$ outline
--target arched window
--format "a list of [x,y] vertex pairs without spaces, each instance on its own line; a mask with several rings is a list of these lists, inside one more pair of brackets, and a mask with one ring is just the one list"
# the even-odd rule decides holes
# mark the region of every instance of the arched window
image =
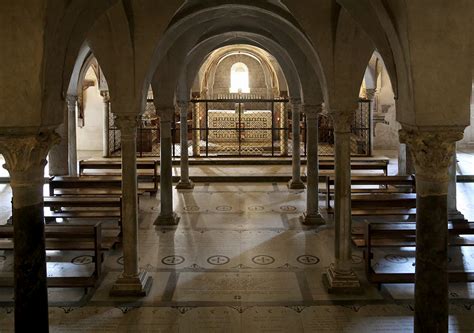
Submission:
[[243,63],[239,62],[234,64],[231,68],[231,82],[230,93],[250,93],[249,82],[249,74],[248,67]]

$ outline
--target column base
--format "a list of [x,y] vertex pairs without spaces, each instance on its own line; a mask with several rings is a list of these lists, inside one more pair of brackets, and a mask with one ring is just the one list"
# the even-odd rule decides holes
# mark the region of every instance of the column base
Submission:
[[120,276],[114,284],[111,289],[109,295],[112,296],[127,296],[142,297],[146,296],[149,292],[153,281],[151,276],[148,275],[148,272],[142,271],[135,277],[126,277]]
[[331,264],[327,271],[323,274],[322,278],[324,286],[327,288],[328,293],[333,294],[362,294],[363,290],[360,284],[358,277],[352,269],[348,271],[336,271],[334,264]]
[[300,178],[299,180],[295,181],[293,179],[289,181],[288,186],[289,189],[305,189],[306,187],[303,182],[302,182]]
[[189,180],[190,181],[184,182],[180,180],[178,184],[176,185],[176,189],[181,190],[185,190],[194,189],[194,185],[195,186],[193,182]]
[[322,216],[318,213],[314,214],[310,214],[304,213],[302,214],[304,215],[300,216],[300,220],[303,225],[322,225],[326,224],[326,222]]
[[460,211],[456,210],[454,211],[448,211],[448,219],[449,221],[458,222],[467,222],[467,221],[464,216]]
[[154,224],[154,225],[167,226],[172,225],[176,225],[179,223],[180,217],[174,212],[173,211],[172,215],[166,216],[160,215],[156,220]]

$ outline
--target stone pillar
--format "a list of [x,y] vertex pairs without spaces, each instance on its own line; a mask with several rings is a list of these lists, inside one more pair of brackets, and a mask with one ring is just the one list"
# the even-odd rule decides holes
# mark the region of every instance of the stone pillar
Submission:
[[401,142],[399,146],[398,163],[398,175],[411,175],[415,173],[415,168],[413,159],[411,154],[410,153],[410,148],[406,145],[402,143]]
[[400,132],[400,141],[407,144],[410,148],[415,163],[416,173],[417,201],[416,232],[415,302],[415,332],[448,332],[448,275],[447,270],[448,252],[447,199],[449,179],[448,170],[452,163],[452,159],[455,149],[455,142],[462,139],[462,131],[446,130],[442,129],[427,131],[403,128]]
[[281,156],[288,156],[288,111],[287,106],[283,101],[280,105],[280,123],[279,125],[281,129],[280,132],[280,150]]
[[198,103],[193,103],[192,108],[193,115],[192,113],[193,129],[194,127],[192,139],[193,140],[192,144],[193,154],[194,157],[200,156],[200,130],[197,130],[201,127],[200,123],[200,104]]
[[305,187],[301,179],[301,169],[300,136],[300,127],[301,101],[299,98],[292,98],[290,103],[292,108],[292,145],[293,149],[292,158],[292,178],[287,186],[291,189],[304,189]]
[[74,95],[68,95],[66,101],[67,99],[68,117],[68,140],[69,154],[68,152],[69,160],[69,176],[78,176],[77,167],[77,154],[76,131],[76,108],[78,97]]
[[171,121],[175,111],[174,106],[170,108],[162,108],[159,110],[160,118],[160,135],[161,147],[160,154],[160,193],[161,209],[160,214],[155,223],[155,225],[176,225],[179,221],[179,217],[173,210],[172,166],[172,154]]
[[302,223],[308,225],[324,224],[325,222],[319,212],[319,177],[318,154],[318,117],[322,110],[322,105],[304,105],[304,111],[306,115],[307,131],[306,130],[307,136],[307,207],[306,211],[302,217]]
[[377,90],[375,89],[366,89],[366,95],[368,100],[370,100],[369,118],[370,130],[370,156],[372,156],[374,149],[374,138],[375,134],[374,119],[375,101],[375,97]]
[[137,186],[136,150],[137,134],[137,128],[140,120],[140,116],[136,114],[121,114],[116,116],[115,122],[121,131],[122,171],[122,237],[124,266],[124,270],[120,277],[115,282],[110,291],[110,296],[146,296],[152,284],[152,278],[148,275],[146,271],[139,271],[138,264],[138,209]]
[[181,175],[180,180],[176,187],[178,189],[193,189],[194,185],[192,181],[190,181],[189,176],[189,167],[188,146],[188,142],[187,119],[188,114],[189,102],[187,101],[178,102],[178,107],[180,114],[180,123],[181,157],[180,161]]
[[335,252],[335,263],[331,264],[327,271],[323,276],[323,280],[330,293],[356,293],[361,292],[360,282],[352,267],[351,234],[351,148],[351,126],[354,114],[352,111],[337,111],[330,112],[334,123],[335,145]]
[[103,98],[103,131],[103,154],[102,152],[103,157],[109,157],[109,123],[110,103],[110,99],[109,92],[107,91],[101,91],[101,95]]
[[54,176],[64,176],[69,174],[68,151],[68,121],[69,113],[66,105],[64,105],[64,112],[63,123],[56,129],[56,133],[60,136],[60,142],[58,145],[54,145],[50,150],[49,155],[49,175]]
[[457,170],[457,162],[456,149],[453,154],[453,158],[448,170],[449,174],[448,197],[448,219],[452,221],[466,221],[464,216],[457,208],[457,182],[456,178]]
[[13,198],[12,203],[12,214],[14,229],[14,288],[15,310],[14,319],[16,332],[30,332],[32,322],[35,326],[35,331],[48,332],[48,306],[46,260],[44,230],[43,196],[44,174],[44,168],[46,164],[46,156],[51,146],[60,142],[60,137],[50,129],[38,134],[9,136],[0,136],[0,153],[4,156],[6,163],[4,167],[9,171]]

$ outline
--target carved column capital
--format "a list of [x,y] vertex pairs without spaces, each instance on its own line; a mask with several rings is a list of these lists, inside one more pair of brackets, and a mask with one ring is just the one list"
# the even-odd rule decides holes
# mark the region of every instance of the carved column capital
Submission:
[[351,131],[351,127],[353,120],[354,116],[354,112],[352,111],[330,110],[329,114],[333,120],[335,132],[342,133],[350,133]]
[[78,96],[76,95],[70,95],[69,93],[66,97],[67,107],[68,105],[68,110],[71,111],[71,110],[75,111],[76,105],[76,104],[78,101]]
[[366,90],[366,95],[367,99],[372,100],[376,97],[375,96],[377,90],[375,89],[366,89],[365,92]]
[[320,113],[321,114],[323,110],[323,108],[322,104],[310,105],[306,104],[302,107],[304,108],[304,112],[305,114],[307,119],[317,119]]
[[141,121],[141,116],[136,114],[115,114],[115,123],[121,132],[121,139],[123,140],[132,139],[136,137],[136,131],[139,125],[140,119]]
[[30,186],[35,183],[43,182],[44,166],[47,164],[46,157],[49,151],[52,146],[59,143],[61,139],[59,135],[53,130],[47,130],[37,134],[13,136],[0,136],[0,152],[4,157],[6,162],[3,167],[8,170],[10,174],[12,187],[21,187]]
[[185,100],[181,100],[176,102],[176,106],[178,109],[180,111],[184,109],[186,109],[187,110],[189,106],[189,101]]
[[292,107],[301,107],[302,103],[302,102],[301,98],[293,97],[291,98],[290,99],[290,103]]
[[447,194],[447,185],[449,180],[448,169],[451,163],[453,155],[455,151],[455,142],[461,140],[463,136],[463,132],[454,130],[438,130],[422,131],[415,129],[400,129],[399,134],[400,142],[408,145],[415,163],[415,167],[417,180],[427,183],[443,183],[442,188],[434,189],[429,187],[425,190],[416,188],[428,194]]
[[160,118],[160,122],[171,122],[174,116],[176,111],[176,107],[174,106],[161,106],[157,108],[157,112]]

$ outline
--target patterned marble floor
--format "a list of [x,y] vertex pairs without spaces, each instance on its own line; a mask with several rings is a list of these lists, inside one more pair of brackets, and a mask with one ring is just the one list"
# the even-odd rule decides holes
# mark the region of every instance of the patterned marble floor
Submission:
[[[364,292],[360,295],[331,295],[326,292],[321,281],[321,273],[334,259],[334,233],[332,220],[325,226],[317,228],[301,226],[299,218],[304,209],[306,191],[289,191],[285,184],[197,184],[193,191],[174,191],[175,211],[182,217],[177,227],[156,228],[153,224],[159,212],[159,200],[145,196],[140,199],[139,242],[140,267],[149,271],[154,280],[150,294],[143,298],[110,297],[108,293],[111,285],[122,270],[123,260],[120,248],[107,252],[104,265],[105,276],[99,288],[85,293],[79,289],[49,289],[51,332],[293,332],[408,332],[412,330],[413,304],[413,285],[383,285],[380,289],[365,280],[361,250],[354,248],[353,266],[362,281]],[[474,284],[452,284],[450,288],[450,332],[474,332]],[[61,274],[63,268],[88,271],[91,264],[87,253],[51,253],[47,272]],[[13,332],[13,291],[4,287],[0,292],[0,332]],[[395,251],[377,254],[375,260],[382,268],[388,263],[412,269],[412,253]],[[458,207],[470,220],[474,220],[474,211],[470,199],[474,194],[474,184],[458,184]],[[5,221],[10,213],[9,205],[11,194],[9,186],[0,184],[0,221]],[[12,253],[0,253],[0,274],[10,274],[12,267]],[[459,264],[459,258],[466,258],[466,266],[474,265],[474,254],[467,249],[452,255],[455,263]],[[64,264],[53,264],[53,256],[60,256]]]

